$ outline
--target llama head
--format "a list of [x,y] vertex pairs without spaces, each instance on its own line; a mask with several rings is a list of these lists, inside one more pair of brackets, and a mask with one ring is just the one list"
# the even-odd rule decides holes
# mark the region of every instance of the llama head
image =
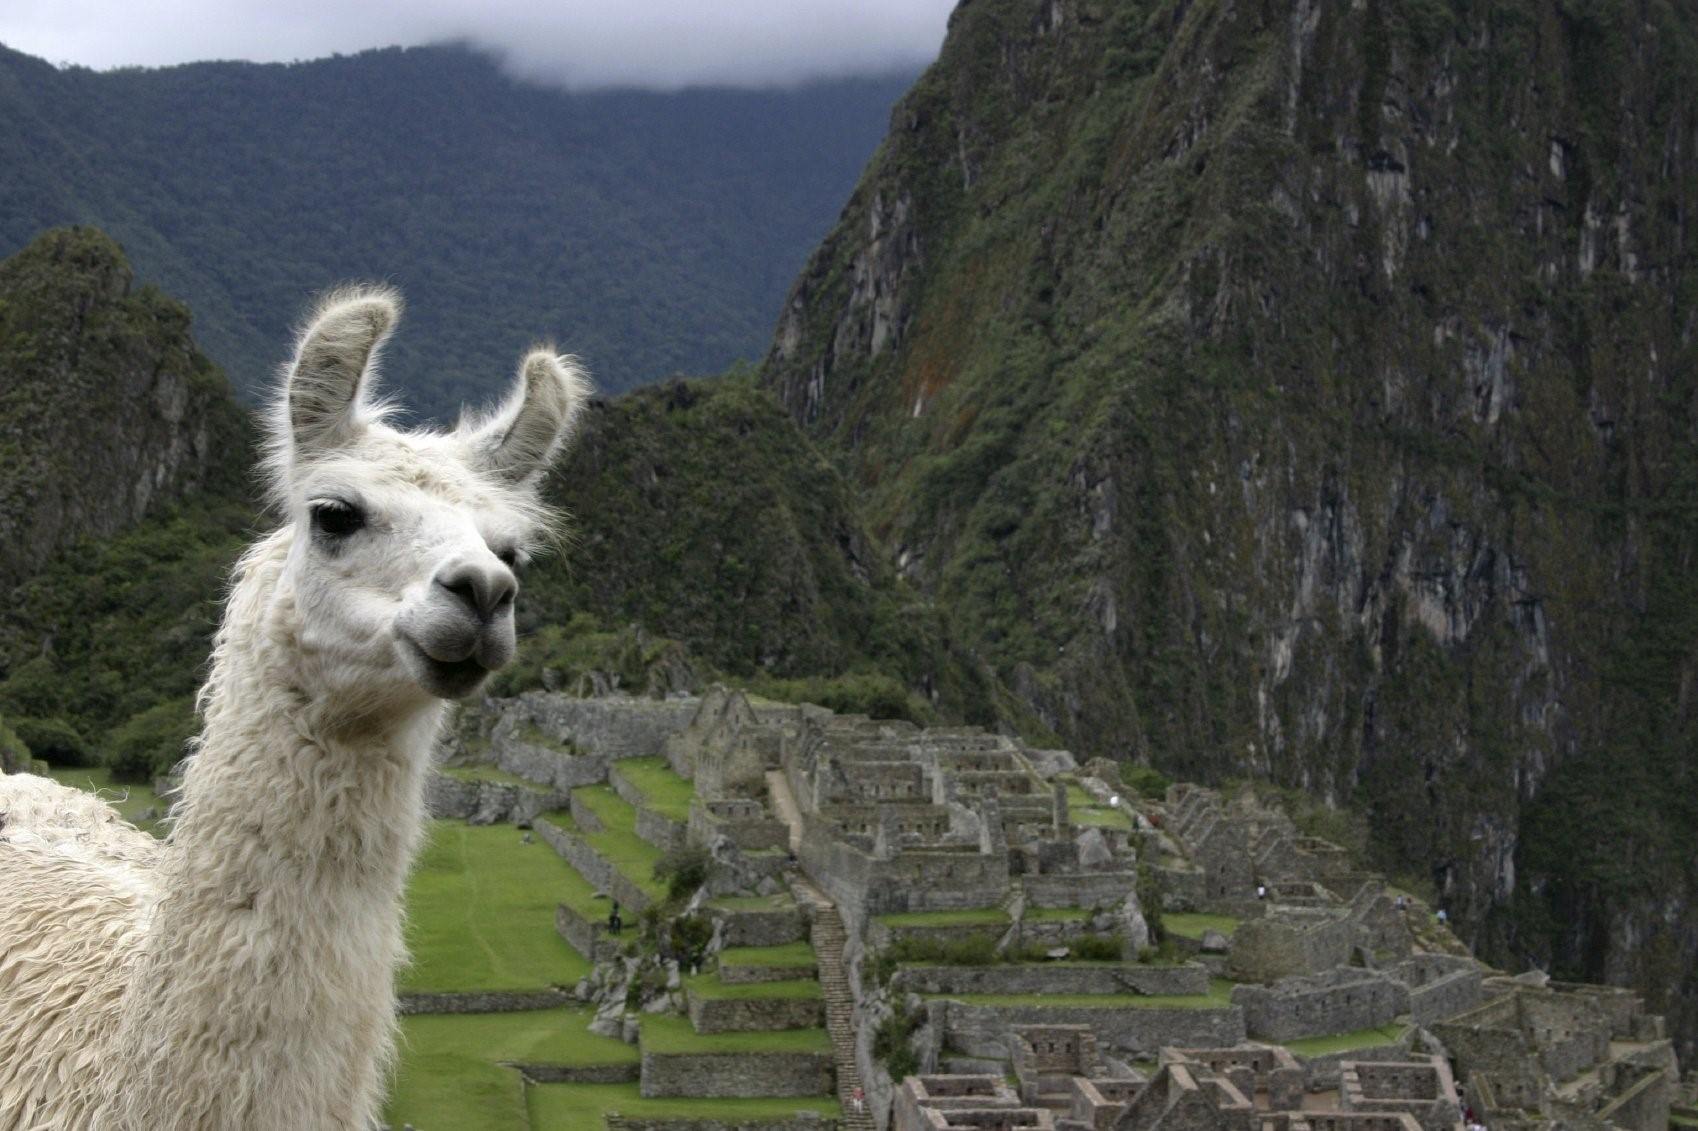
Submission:
[[293,527],[279,588],[289,599],[302,689],[329,702],[379,704],[466,696],[514,655],[516,571],[548,532],[550,514],[539,499],[539,483],[587,400],[589,386],[572,360],[538,348],[523,358],[512,393],[491,411],[463,418],[452,431],[403,431],[387,423],[385,406],[372,395],[377,357],[400,312],[398,297],[383,288],[337,291],[322,301],[299,339],[272,413],[270,462],[274,494]]

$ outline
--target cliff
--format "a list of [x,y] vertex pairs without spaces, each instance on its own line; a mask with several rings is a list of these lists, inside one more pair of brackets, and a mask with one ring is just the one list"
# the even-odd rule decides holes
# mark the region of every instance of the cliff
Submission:
[[189,493],[212,487],[227,487],[237,478],[246,443],[241,418],[222,377],[193,345],[188,310],[149,287],[135,287],[130,267],[117,244],[93,229],[62,229],[48,233],[0,265],[0,591],[82,538],[111,536]]
[[1638,986],[1673,1020],[1689,1054],[1698,1031],[1698,777],[1691,695],[1698,613],[1690,564],[1698,547],[1692,256],[1698,193],[1698,16],[1676,5],[1510,0],[1504,3],[971,0],[957,8],[941,58],[897,107],[890,136],[788,299],[762,379],[857,482],[887,558],[950,611],[962,635],[1076,751],[1147,761],[1183,776],[1263,778],[1367,811],[1381,865],[1431,884],[1477,950],[1494,960]]

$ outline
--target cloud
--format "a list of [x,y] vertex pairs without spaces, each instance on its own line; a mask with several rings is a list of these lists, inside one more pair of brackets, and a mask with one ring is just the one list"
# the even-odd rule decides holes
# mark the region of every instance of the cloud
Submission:
[[159,0],[9,0],[0,11],[0,44],[57,62],[101,68],[130,65],[157,66],[205,59],[300,60],[376,47],[462,40],[492,52],[520,76],[575,88],[634,86],[667,89],[700,84],[760,86],[922,65],[936,56],[953,0],[544,0],[386,0],[377,4],[346,0],[224,0]]

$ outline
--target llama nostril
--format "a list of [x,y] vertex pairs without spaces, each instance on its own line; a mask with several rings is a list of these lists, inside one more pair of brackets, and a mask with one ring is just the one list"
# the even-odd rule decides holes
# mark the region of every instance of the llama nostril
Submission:
[[516,595],[517,585],[510,571],[504,569],[490,570],[474,565],[461,565],[438,575],[435,582],[481,619],[487,620],[510,604]]

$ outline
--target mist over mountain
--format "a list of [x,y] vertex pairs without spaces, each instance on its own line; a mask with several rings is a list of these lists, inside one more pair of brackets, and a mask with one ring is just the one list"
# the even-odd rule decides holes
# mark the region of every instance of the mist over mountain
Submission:
[[311,296],[339,280],[385,279],[403,288],[411,304],[410,333],[388,355],[388,370],[419,410],[440,417],[508,371],[528,344],[548,338],[585,359],[602,390],[614,392],[672,373],[713,373],[763,352],[782,293],[887,129],[889,108],[912,75],[840,80],[772,90],[694,89],[665,94],[628,90],[575,93],[515,81],[487,57],[460,46],[378,50],[296,64],[198,63],[159,69],[64,70],[0,47],[0,255],[17,251],[45,227],[95,224],[121,242],[140,273],[193,307],[197,340],[248,398],[269,379]]

